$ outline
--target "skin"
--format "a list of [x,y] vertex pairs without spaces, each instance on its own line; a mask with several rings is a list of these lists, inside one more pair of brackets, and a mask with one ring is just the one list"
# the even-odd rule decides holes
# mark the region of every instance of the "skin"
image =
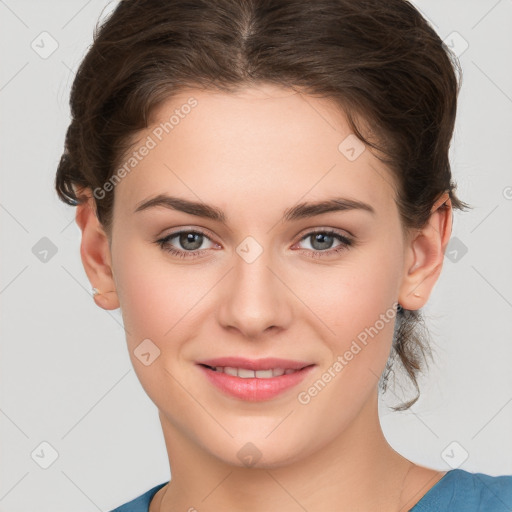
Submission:
[[[116,187],[112,233],[107,235],[94,214],[92,200],[77,207],[76,221],[82,231],[81,256],[88,278],[102,293],[94,298],[103,309],[121,308],[131,360],[143,388],[158,408],[173,478],[152,500],[150,511],[304,511],[348,510],[406,511],[415,504],[445,473],[417,465],[397,453],[385,440],[378,417],[378,380],[390,354],[394,321],[388,322],[348,364],[307,404],[299,403],[297,393],[307,389],[349,348],[353,340],[397,302],[409,310],[423,308],[439,276],[452,225],[452,207],[446,194],[448,208],[434,208],[427,226],[403,235],[391,173],[368,149],[351,162],[337,148],[350,133],[346,120],[328,100],[302,95],[292,90],[263,84],[231,94],[188,89],[157,108],[150,127],[142,132],[135,148],[192,95],[199,103]],[[270,401],[248,402],[226,396],[210,384],[196,365],[197,360],[232,355],[250,358],[275,357],[309,361],[317,365],[304,382]],[[330,212],[306,219],[282,222],[283,211],[301,202],[316,201],[336,196],[360,200],[374,206],[375,216],[361,210]],[[211,204],[225,212],[227,224],[161,207],[133,213],[139,202],[162,193]],[[205,231],[200,256],[182,259],[165,252],[155,241],[181,229]],[[329,255],[313,259],[312,252],[322,252],[307,233],[322,228],[353,236],[355,244],[336,254],[331,251],[341,243],[333,239]],[[263,253],[250,264],[237,254],[236,248],[249,235],[261,245]],[[160,354],[148,367],[141,363],[133,351],[147,337],[159,348]],[[256,446],[262,456],[253,467],[246,467],[236,455],[249,442]],[[171,243],[176,250],[187,251],[177,236]]]

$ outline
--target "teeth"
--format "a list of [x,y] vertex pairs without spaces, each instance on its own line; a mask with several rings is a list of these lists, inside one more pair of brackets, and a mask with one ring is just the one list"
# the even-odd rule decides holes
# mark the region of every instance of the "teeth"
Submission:
[[255,376],[258,378],[269,378],[273,377],[273,373],[272,369],[268,369],[270,370],[261,370],[255,371]]
[[275,369],[259,370],[256,371],[252,370],[243,368],[225,367],[215,367],[215,371],[224,373],[232,376],[236,376],[240,378],[259,378],[264,379],[286,375],[297,372],[293,369],[273,368]]

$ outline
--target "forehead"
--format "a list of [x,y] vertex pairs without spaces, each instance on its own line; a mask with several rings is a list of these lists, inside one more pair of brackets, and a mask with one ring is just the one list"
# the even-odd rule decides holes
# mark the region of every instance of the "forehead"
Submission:
[[136,204],[148,196],[165,193],[196,199],[204,199],[221,207],[247,203],[248,199],[261,204],[294,203],[300,200],[318,200],[334,193],[358,199],[385,208],[393,201],[393,181],[388,170],[352,133],[344,116],[331,100],[304,95],[288,88],[264,85],[231,93],[193,89],[184,90],[161,104],[153,111],[148,128],[140,132],[136,141],[121,163],[127,171],[115,190],[117,208],[133,211]]

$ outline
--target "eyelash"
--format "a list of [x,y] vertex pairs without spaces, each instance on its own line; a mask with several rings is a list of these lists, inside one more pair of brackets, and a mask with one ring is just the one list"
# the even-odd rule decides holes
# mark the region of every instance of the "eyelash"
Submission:
[[[332,249],[322,250],[316,250],[302,249],[308,253],[311,253],[310,257],[315,258],[325,257],[326,254],[330,256],[338,254],[345,251],[350,247],[354,245],[354,241],[351,239],[331,230],[317,230],[308,233],[298,241],[301,242],[316,234],[322,234],[334,237],[342,243],[340,245]],[[210,238],[204,232],[197,230],[182,230],[170,234],[156,241],[160,248],[174,256],[181,258],[193,258],[208,249],[192,251],[175,250],[169,243],[170,240],[183,233],[200,235],[210,240]]]

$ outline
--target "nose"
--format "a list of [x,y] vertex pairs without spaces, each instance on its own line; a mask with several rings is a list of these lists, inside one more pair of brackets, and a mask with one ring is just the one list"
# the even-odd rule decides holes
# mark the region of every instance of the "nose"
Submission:
[[219,298],[220,305],[216,309],[220,325],[225,329],[238,331],[244,338],[255,340],[272,331],[278,332],[289,327],[292,316],[291,294],[284,283],[285,279],[280,273],[276,265],[271,262],[270,251],[264,251],[255,261],[249,262],[245,260],[237,254],[234,255],[234,267],[223,280],[222,291]]

